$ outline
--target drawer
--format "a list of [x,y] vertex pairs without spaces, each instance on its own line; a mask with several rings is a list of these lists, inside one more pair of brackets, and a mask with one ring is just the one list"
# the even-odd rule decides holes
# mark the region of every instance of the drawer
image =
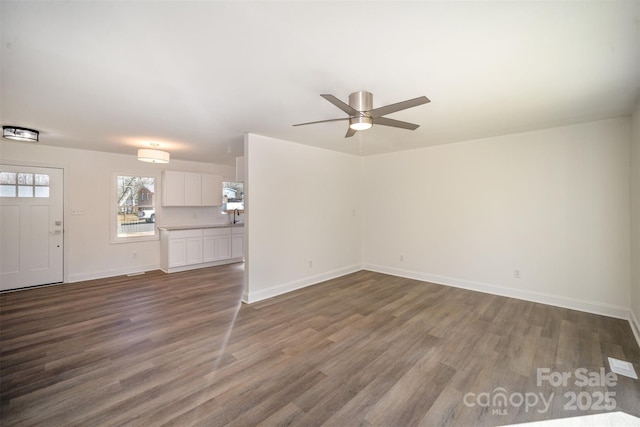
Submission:
[[243,235],[245,231],[244,232],[244,227],[235,227],[231,228],[231,234],[236,235]]
[[202,237],[202,234],[203,230],[201,229],[190,229],[186,230],[174,230],[169,232],[169,239],[184,238],[198,237]]
[[203,236],[229,236],[231,233],[230,228],[226,227],[222,228],[211,228],[203,229]]

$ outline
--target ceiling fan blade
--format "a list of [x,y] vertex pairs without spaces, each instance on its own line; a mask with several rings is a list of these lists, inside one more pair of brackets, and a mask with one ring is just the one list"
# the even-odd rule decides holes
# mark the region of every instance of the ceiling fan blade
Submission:
[[413,130],[418,129],[419,125],[407,122],[392,119],[384,117],[380,117],[372,120],[375,125],[381,125]]
[[420,97],[404,101],[373,109],[368,112],[371,117],[375,119],[376,118],[395,112],[410,108],[430,102],[430,100],[425,96]]
[[321,94],[321,96],[343,111],[351,116],[359,116],[361,113],[349,105],[340,100],[334,96],[329,94]]
[[302,123],[292,125],[294,126],[301,126],[305,125],[321,123],[330,122],[340,121],[349,120],[349,117],[345,117],[347,118],[342,118],[332,119],[317,121]]
[[345,135],[345,138],[348,138],[354,136],[357,131],[349,127]]

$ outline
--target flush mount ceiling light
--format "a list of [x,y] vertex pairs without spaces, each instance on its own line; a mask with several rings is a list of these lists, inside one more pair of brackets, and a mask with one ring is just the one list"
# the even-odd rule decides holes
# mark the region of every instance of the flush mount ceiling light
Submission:
[[138,149],[138,155],[137,153],[138,160],[145,162],[156,163],[169,163],[170,159],[170,153],[165,151],[157,150],[158,144],[153,143],[149,144],[154,148],[148,149]]
[[3,126],[3,137],[7,139],[18,141],[29,142],[39,142],[39,132],[36,130],[13,126]]

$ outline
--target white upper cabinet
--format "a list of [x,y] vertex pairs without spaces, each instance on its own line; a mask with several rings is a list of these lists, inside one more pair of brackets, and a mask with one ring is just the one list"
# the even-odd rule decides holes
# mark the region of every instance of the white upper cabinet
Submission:
[[162,206],[185,206],[185,196],[184,192],[185,188],[185,172],[165,171],[162,174]]
[[184,181],[185,185],[184,190],[184,206],[202,206],[202,182],[200,173],[193,173],[185,172],[184,175],[185,176]]
[[162,194],[162,206],[222,206],[222,177],[218,175],[188,172],[168,171],[163,171]]
[[202,206],[222,206],[222,178],[220,175],[206,174],[201,174],[201,196]]

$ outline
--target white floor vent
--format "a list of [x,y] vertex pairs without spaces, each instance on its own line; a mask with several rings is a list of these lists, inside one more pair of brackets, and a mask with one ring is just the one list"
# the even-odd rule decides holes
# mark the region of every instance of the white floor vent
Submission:
[[633,366],[630,362],[623,361],[615,358],[608,357],[609,362],[612,373],[613,372],[620,375],[626,376],[631,378],[638,379],[638,377]]

